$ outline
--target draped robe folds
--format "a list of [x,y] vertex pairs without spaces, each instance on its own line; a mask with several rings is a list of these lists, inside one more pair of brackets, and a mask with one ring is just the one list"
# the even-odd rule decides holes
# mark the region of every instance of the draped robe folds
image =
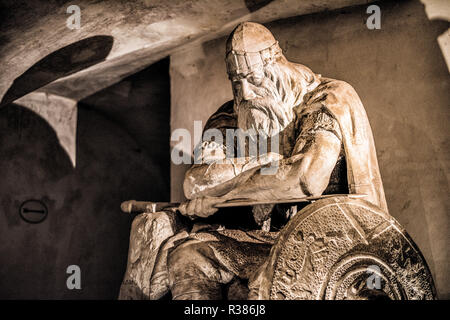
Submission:
[[297,112],[305,112],[308,108],[312,108],[319,104],[327,108],[334,116],[338,121],[341,131],[345,152],[347,167],[347,177],[349,193],[354,194],[366,194],[365,200],[371,202],[387,212],[388,210],[377,159],[375,146],[372,131],[363,105],[359,97],[353,87],[346,82],[332,79],[322,78],[320,85],[315,89],[305,95],[303,103],[297,107]]

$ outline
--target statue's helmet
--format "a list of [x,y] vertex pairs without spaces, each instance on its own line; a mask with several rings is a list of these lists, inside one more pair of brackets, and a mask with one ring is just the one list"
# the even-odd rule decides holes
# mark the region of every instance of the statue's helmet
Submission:
[[227,71],[230,78],[237,76],[241,74],[246,74],[252,71],[256,68],[260,68],[274,61],[277,57],[281,55],[281,49],[272,34],[267,28],[260,24],[251,22],[243,22],[238,25],[231,33],[227,40],[226,47],[226,59]]

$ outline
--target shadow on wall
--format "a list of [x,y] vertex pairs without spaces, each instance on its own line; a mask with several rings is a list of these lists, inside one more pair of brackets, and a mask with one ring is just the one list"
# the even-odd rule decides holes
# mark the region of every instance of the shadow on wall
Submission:
[[264,7],[272,2],[274,0],[245,0],[245,4],[247,8],[250,12],[254,12]]
[[[128,251],[129,233],[132,217],[120,212],[120,202],[131,199],[169,200],[169,179],[163,174],[169,171],[169,162],[164,169],[156,157],[160,149],[152,153],[151,146],[141,144],[138,138],[132,137],[122,124],[111,120],[108,116],[86,105],[79,106],[77,132],[77,165],[74,169],[70,160],[59,144],[56,134],[46,121],[32,111],[15,104],[10,104],[0,110],[0,221],[0,299],[116,299],[125,270]],[[45,203],[49,211],[47,219],[39,224],[28,224],[19,217],[19,206],[28,199],[38,199]],[[69,265],[78,265],[81,269],[81,290],[68,290],[66,284],[69,275],[66,271]],[[159,93],[169,91],[168,75],[158,74],[160,85],[165,86]],[[157,105],[153,110],[147,101],[147,110],[142,110],[141,115],[159,111]],[[151,136],[154,129],[150,124],[145,132]],[[153,74],[151,66],[147,71],[147,78]],[[169,99],[166,95],[166,104],[160,108],[167,107]],[[168,129],[169,118],[164,122]],[[168,135],[165,141],[168,150]]]
[[113,43],[113,36],[98,35],[78,41],[53,52],[37,62],[15,80],[2,99],[0,107],[5,105],[60,78],[64,77],[82,70],[105,60],[111,50]]

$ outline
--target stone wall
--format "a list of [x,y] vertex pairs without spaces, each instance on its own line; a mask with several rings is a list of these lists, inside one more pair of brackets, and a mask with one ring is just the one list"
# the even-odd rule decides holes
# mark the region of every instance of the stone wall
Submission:
[[[0,110],[0,299],[117,299],[127,260],[129,236],[132,217],[120,211],[120,202],[133,199],[169,201],[169,125],[170,105],[169,60],[165,59],[107,89],[103,90],[79,103],[76,114],[76,155],[73,162],[59,137],[63,137],[51,125],[63,120],[57,104],[47,105],[44,113],[39,114],[19,105],[9,105]],[[48,208],[48,217],[41,224],[28,224],[19,217],[19,209],[22,203],[30,198],[42,201]],[[68,290],[66,285],[68,265],[78,265],[81,269],[81,290]],[[66,127],[66,134],[70,134],[72,128]]]

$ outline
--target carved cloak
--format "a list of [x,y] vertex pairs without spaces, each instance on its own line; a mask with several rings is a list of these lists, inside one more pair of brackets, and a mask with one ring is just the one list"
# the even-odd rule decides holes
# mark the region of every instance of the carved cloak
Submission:
[[[358,95],[351,85],[343,81],[325,78],[321,78],[316,87],[304,95],[302,102],[294,109],[299,118],[303,112],[307,112],[311,108],[318,108],[317,103],[328,109],[338,122],[340,127],[345,151],[348,187],[349,193],[368,194],[365,199],[380,207],[384,211],[388,212],[387,205],[377,159],[373,135],[365,109]],[[233,101],[228,101],[217,112],[210,117],[204,129],[215,128],[221,130],[224,136],[226,128],[237,128],[236,115],[233,110]],[[316,75],[317,80],[321,77]]]
[[296,111],[300,114],[310,108],[317,108],[317,104],[326,107],[338,121],[341,131],[345,152],[347,166],[348,188],[350,193],[356,193],[367,194],[365,200],[369,201],[378,206],[384,211],[388,212],[385,196],[377,159],[374,141],[371,129],[366,112],[360,99],[353,87],[344,81],[322,78],[320,84],[310,92],[305,95],[302,103],[296,107]]

